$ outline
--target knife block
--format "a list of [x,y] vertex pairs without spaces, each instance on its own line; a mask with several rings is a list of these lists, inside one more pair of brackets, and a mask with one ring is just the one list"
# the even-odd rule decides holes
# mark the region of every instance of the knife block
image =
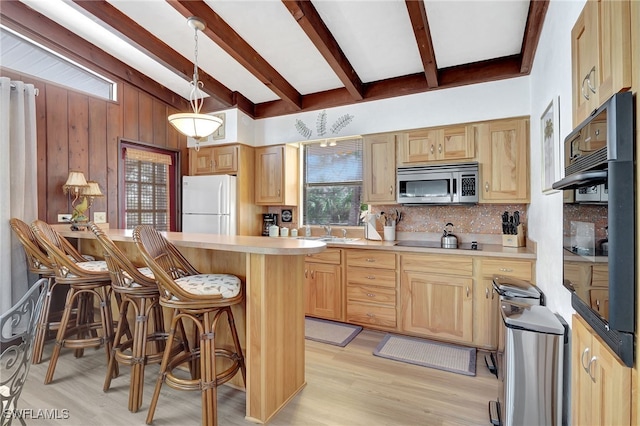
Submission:
[[524,247],[526,239],[525,236],[525,230],[523,224],[519,224],[517,227],[517,234],[502,234],[502,245],[506,247]]

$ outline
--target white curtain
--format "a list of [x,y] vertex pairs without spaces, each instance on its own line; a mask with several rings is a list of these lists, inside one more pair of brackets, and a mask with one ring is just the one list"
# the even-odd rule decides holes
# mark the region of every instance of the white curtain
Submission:
[[25,294],[29,286],[24,251],[9,225],[10,218],[16,217],[30,224],[37,217],[37,155],[35,102],[36,90],[33,85],[11,80],[6,77],[0,77],[0,313],[4,313]]

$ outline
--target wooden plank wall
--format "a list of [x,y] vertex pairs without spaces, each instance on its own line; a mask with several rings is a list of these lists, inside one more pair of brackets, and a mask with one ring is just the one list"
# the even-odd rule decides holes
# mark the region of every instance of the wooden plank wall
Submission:
[[181,150],[181,174],[188,174],[187,138],[179,133],[167,122],[167,116],[178,111],[174,108],[127,83],[118,84],[117,102],[113,102],[28,76],[1,69],[0,75],[33,84],[40,90],[36,100],[38,152],[34,165],[38,171],[38,217],[50,223],[57,223],[57,214],[71,212],[70,198],[61,190],[70,170],[81,170],[88,180],[96,180],[106,196],[95,200],[90,212],[105,211],[111,227],[120,227],[118,175],[118,144],[121,139]]

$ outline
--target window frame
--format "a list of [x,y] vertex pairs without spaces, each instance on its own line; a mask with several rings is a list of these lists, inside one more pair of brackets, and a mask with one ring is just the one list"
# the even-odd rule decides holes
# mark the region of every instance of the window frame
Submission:
[[177,231],[181,225],[181,188],[180,184],[181,180],[181,151],[177,149],[166,147],[162,147],[155,145],[123,138],[119,138],[118,176],[118,191],[119,227],[125,229],[126,220],[125,173],[124,162],[127,148],[170,155],[172,159],[172,163],[169,167],[169,195],[168,193],[170,221],[169,222],[169,231]]
[[319,145],[322,141],[305,142],[301,144],[300,155],[300,194],[299,223],[303,226],[320,226],[324,225],[339,226],[345,228],[352,228],[361,226],[361,219],[357,217],[357,224],[353,225],[343,225],[330,223],[324,224],[308,224],[304,221],[306,217],[305,213],[306,201],[306,187],[342,186],[347,187],[360,183],[360,195],[361,199],[358,208],[358,212],[360,212],[364,195],[364,138],[357,136],[353,136],[344,138],[340,140],[336,140],[337,143],[355,140],[359,140],[361,152],[361,180],[342,181],[339,185],[334,185],[319,183],[315,183],[307,184],[306,179],[306,172],[307,168],[306,159],[306,147],[310,145]]

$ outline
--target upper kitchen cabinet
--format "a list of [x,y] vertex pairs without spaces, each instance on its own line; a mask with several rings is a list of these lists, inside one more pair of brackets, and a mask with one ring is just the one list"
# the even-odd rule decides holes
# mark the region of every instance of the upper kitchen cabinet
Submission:
[[255,203],[258,205],[267,205],[272,206],[281,205],[294,206],[298,204],[298,162],[298,148],[291,145],[274,145],[255,149],[255,164],[256,168],[255,183]]
[[475,147],[473,135],[473,127],[470,125],[456,125],[439,128],[422,129],[408,132],[404,134],[399,147],[399,163],[403,164],[422,163],[434,161],[453,161],[475,159]]
[[514,119],[500,120],[476,124],[477,140],[479,154],[480,178],[481,185],[480,194],[480,203],[511,203],[516,202],[529,203],[529,118],[516,118]]
[[630,1],[589,0],[585,5],[572,30],[572,73],[573,123],[574,127],[586,119],[590,113],[614,94],[631,86],[631,24]]
[[374,135],[368,135],[363,138],[363,187],[364,197],[363,202],[367,204],[375,204],[396,203],[396,156],[395,154],[396,134],[376,134]]
[[200,147],[198,151],[194,148],[189,149],[189,161],[190,175],[230,174],[235,174],[238,170],[238,145],[228,145],[224,146],[212,146]]

